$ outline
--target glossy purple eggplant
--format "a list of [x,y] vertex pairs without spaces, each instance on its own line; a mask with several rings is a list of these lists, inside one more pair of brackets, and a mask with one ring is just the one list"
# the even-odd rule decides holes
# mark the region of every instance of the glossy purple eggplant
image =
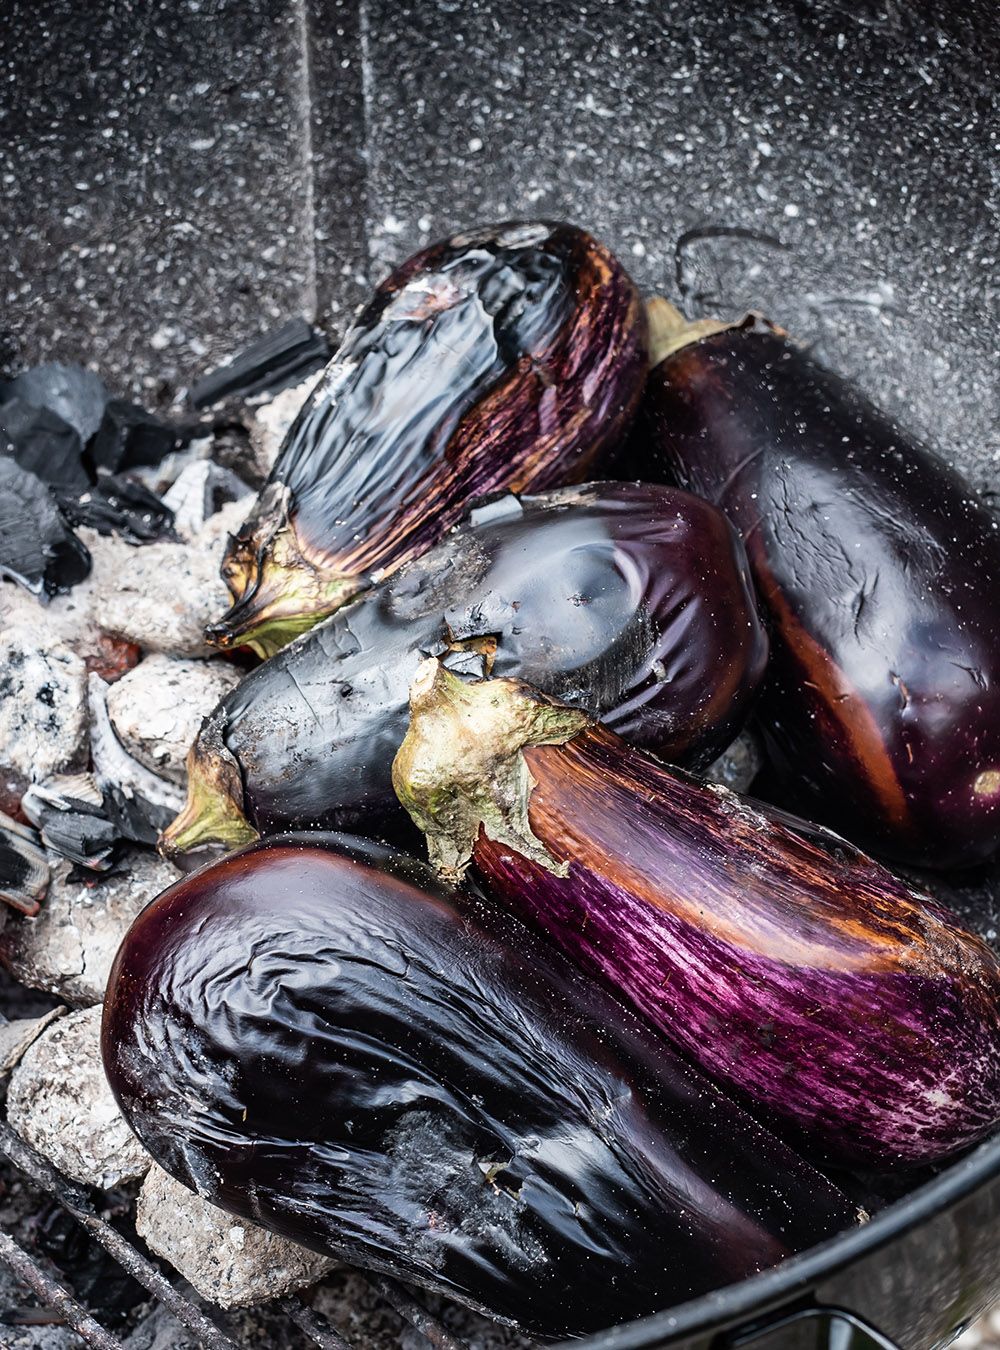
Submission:
[[608,982],[720,1083],[739,1091],[754,1108],[802,1129],[806,1137],[850,1163],[883,1167],[935,1163],[978,1141],[1000,1124],[1000,961],[939,908],[834,834],[670,769],[569,708],[512,679],[464,683],[432,659],[413,682],[411,728],[393,766],[398,793],[428,837],[431,859],[450,876],[461,875],[471,858],[496,897],[549,933],[579,963]]
[[233,846],[274,830],[319,826],[372,830],[402,814],[391,784],[391,761],[406,732],[408,688],[421,660],[432,653],[526,679],[566,701],[591,709],[627,739],[683,764],[706,764],[728,744],[744,719],[766,665],[767,645],[739,540],[721,512],[687,493],[656,486],[607,483],[500,501],[473,514],[466,526],[247,676],[206,720],[189,760],[188,803],[161,843],[173,855],[213,841]]
[[140,915],[117,956],[104,1005],[103,1050],[107,1074],[128,1122],[162,1167],[212,1202],[316,1249],[419,1283],[539,1334],[569,1336],[610,1325],[743,1277],[858,1220],[841,1191],[699,1076],[658,1037],[510,917],[440,889],[425,864],[342,836],[300,835],[255,846],[176,883]]
[[566,223],[508,222],[446,239],[413,256],[386,279],[357,319],[295,422],[249,519],[230,541],[222,569],[235,603],[207,635],[220,646],[249,645],[265,657],[441,538],[475,500],[507,490],[518,492],[582,481],[621,440],[636,409],[647,370],[645,313],[633,283],[613,255],[592,236]]
[[757,589],[772,624],[772,662],[759,722],[787,801],[878,852],[902,862],[944,868],[979,863],[1000,848],[1000,524],[961,478],[865,402],[851,387],[768,324],[753,319],[735,327],[678,324],[664,345],[675,347],[655,368],[648,383],[637,470],[644,478],[670,477],[724,509],[744,537]]

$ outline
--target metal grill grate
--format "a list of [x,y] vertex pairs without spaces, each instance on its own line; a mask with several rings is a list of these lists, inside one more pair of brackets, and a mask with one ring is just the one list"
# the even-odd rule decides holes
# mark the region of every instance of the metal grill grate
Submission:
[[[241,1350],[240,1342],[226,1326],[224,1317],[214,1311],[210,1316],[177,1289],[152,1261],[100,1215],[84,1189],[58,1172],[47,1160],[20,1139],[6,1122],[0,1121],[0,1152],[38,1188],[54,1198],[129,1274],[164,1306],[180,1324],[190,1331],[206,1350]],[[14,1275],[71,1326],[84,1344],[99,1350],[122,1350],[122,1342],[78,1302],[62,1282],[7,1235],[0,1232],[0,1259]],[[456,1338],[409,1290],[388,1277],[372,1276],[367,1280],[384,1303],[436,1350],[470,1350],[465,1342]],[[320,1350],[363,1350],[301,1299],[290,1295],[274,1305]]]

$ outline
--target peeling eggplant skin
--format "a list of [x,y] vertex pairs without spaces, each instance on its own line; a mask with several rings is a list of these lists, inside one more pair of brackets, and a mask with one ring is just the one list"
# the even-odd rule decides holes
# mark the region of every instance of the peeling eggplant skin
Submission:
[[995,855],[1000,844],[1000,651],[996,607],[1000,586],[1000,530],[996,519],[942,461],[911,441],[835,375],[816,365],[804,352],[758,322],[685,345],[655,368],[647,385],[642,423],[642,477],[674,479],[724,509],[744,537],[757,590],[771,622],[772,663],[759,711],[768,751],[790,803],[886,857],[908,864],[945,868],[977,864]]
[[[937,1163],[988,1135],[1000,1122],[1000,963],[990,949],[936,905],[836,835],[667,767],[598,726],[564,730],[553,731],[553,702],[513,680],[463,684],[441,669],[433,686],[415,684],[413,721],[393,770],[397,789],[427,836],[434,862],[459,871],[470,856],[492,895],[544,931],[580,966],[603,979],[705,1071],[766,1119],[791,1124],[817,1147],[853,1166],[898,1167]],[[546,718],[540,742],[523,734],[535,715]]]
[[103,1052],[108,1078],[129,1124],[162,1167],[212,1202],[306,1245],[434,1289],[542,1336],[580,1335],[744,1277],[857,1221],[852,1206],[839,1189],[707,1083],[652,1032],[508,916],[440,890],[425,864],[342,836],[298,835],[257,845],[176,883],[136,920],[116,958],[104,1007]]
[[741,543],[723,514],[690,494],[656,485],[601,483],[499,502],[347,608],[335,614],[247,676],[208,717],[196,749],[204,760],[225,754],[239,772],[231,775],[242,815],[261,833],[312,826],[369,831],[402,814],[391,785],[391,761],[406,732],[408,687],[422,657],[477,638],[496,637],[494,673],[519,676],[568,702],[587,707],[630,741],[686,765],[706,765],[732,740],[747,714],[766,667],[767,639],[756,605]]
[[291,429],[253,512],[229,545],[222,569],[235,603],[207,635],[221,647],[249,643],[265,656],[440,539],[475,500],[506,490],[522,492],[582,481],[621,440],[633,418],[647,370],[646,317],[634,285],[614,256],[590,235],[568,224],[514,222],[441,241],[411,258],[384,281],[355,322]]

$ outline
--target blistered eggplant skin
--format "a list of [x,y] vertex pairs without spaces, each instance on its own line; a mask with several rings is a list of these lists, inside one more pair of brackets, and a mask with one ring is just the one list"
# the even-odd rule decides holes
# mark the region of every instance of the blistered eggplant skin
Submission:
[[676,771],[515,681],[462,682],[430,661],[414,682],[412,727],[395,763],[394,780],[439,865],[459,875],[471,857],[496,898],[549,934],[573,959],[611,985],[708,1073],[768,1117],[792,1124],[816,1144],[854,1165],[889,1167],[936,1163],[983,1138],[1000,1122],[1000,963],[987,945],[837,835]]
[[974,864],[992,857],[1000,846],[1000,640],[996,603],[1000,590],[1000,532],[997,521],[956,473],[901,432],[834,374],[819,367],[796,345],[759,323],[722,332],[680,348],[655,368],[647,385],[642,440],[642,477],[671,477],[724,509],[744,537],[756,585],[772,626],[772,660],[759,721],[789,802],[875,851],[902,862],[944,868]]
[[854,1222],[853,1208],[837,1188],[691,1070],[660,1040],[520,925],[439,890],[425,865],[342,836],[301,835],[260,844],[186,878],[160,896],[135,922],[117,957],[104,1006],[103,1050],[107,1075],[129,1123],[161,1166],[215,1203],[307,1245],[439,1290],[542,1335],[571,1335],[606,1326],[742,1277]]
[[[232,779],[242,816],[260,833],[309,826],[370,830],[401,814],[391,783],[391,762],[407,730],[409,685],[424,656],[493,637],[497,648],[488,663],[496,674],[520,676],[566,701],[588,707],[629,740],[682,764],[706,764],[727,745],[745,718],[766,666],[767,646],[741,544],[722,513],[689,494],[655,485],[604,483],[505,500],[472,517],[472,522],[247,676],[211,715],[199,739],[190,783],[193,809],[205,818],[197,787],[209,760],[227,756],[239,767]],[[187,814],[171,835],[184,835],[194,823]]]
[[636,410],[647,368],[645,313],[633,283],[615,257],[589,234],[565,223],[508,222],[439,242],[410,258],[384,281],[354,323],[294,424],[249,519],[230,541],[222,569],[235,603],[207,635],[220,646],[249,644],[265,656],[440,539],[476,499],[507,490],[521,492],[584,480],[605,455],[618,446]]

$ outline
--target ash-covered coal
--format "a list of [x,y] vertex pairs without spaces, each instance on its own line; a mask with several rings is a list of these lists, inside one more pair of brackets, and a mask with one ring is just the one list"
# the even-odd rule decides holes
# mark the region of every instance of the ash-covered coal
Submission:
[[126,751],[149,770],[181,786],[186,780],[185,760],[203,719],[239,681],[242,672],[227,662],[183,659],[153,652],[107,690],[106,701],[108,713],[116,735]]
[[0,932],[0,958],[12,975],[24,985],[50,993],[70,1004],[85,1007],[102,1001],[113,958],[131,922],[148,903],[179,877],[175,868],[149,849],[130,849],[121,855],[115,868],[102,876],[84,876],[66,860],[54,863],[46,899],[36,918],[13,915]]
[[244,1307],[269,1300],[315,1283],[335,1264],[330,1260],[223,1211],[192,1193],[153,1163],[139,1194],[135,1226],[151,1250],[174,1266],[198,1292],[224,1308]]
[[7,1096],[7,1119],[18,1134],[64,1174],[84,1184],[106,1190],[144,1175],[151,1161],[121,1116],[104,1073],[100,1050],[101,1008],[96,1006],[69,1014],[53,1023],[30,1045],[11,1075]]

